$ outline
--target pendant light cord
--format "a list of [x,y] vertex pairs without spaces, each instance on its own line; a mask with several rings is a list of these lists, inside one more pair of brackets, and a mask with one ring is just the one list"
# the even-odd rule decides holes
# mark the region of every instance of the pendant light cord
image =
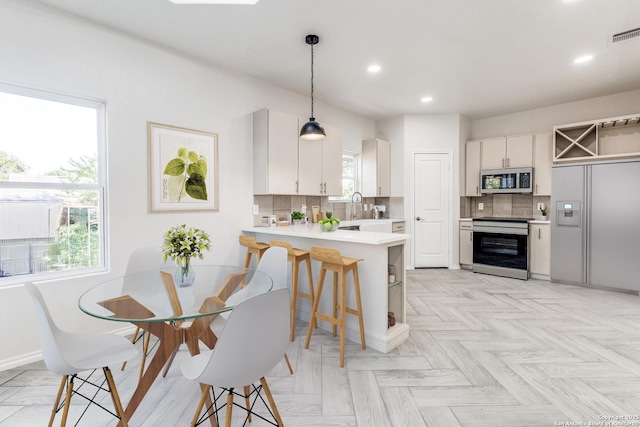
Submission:
[[314,45],[312,42],[311,47],[311,119],[314,120],[314,51],[313,49]]

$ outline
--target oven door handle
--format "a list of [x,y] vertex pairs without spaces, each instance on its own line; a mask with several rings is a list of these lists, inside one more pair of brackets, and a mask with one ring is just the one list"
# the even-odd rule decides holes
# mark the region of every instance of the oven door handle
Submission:
[[515,228],[499,229],[495,227],[486,226],[478,225],[474,225],[472,230],[474,233],[478,232],[496,234],[524,235],[528,235],[528,228]]

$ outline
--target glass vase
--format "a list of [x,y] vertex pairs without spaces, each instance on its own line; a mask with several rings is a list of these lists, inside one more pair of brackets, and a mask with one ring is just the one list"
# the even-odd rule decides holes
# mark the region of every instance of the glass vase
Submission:
[[189,256],[176,267],[174,274],[174,281],[177,287],[189,287],[194,283],[195,279],[195,272],[191,264]]

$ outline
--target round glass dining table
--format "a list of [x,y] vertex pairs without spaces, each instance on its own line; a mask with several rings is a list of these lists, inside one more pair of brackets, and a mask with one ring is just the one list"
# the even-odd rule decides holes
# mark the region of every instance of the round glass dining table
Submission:
[[191,355],[199,354],[199,342],[203,343],[210,348],[214,348],[217,338],[210,327],[211,322],[222,312],[232,310],[235,302],[270,291],[272,287],[272,278],[264,272],[234,266],[200,265],[193,266],[196,280],[189,288],[176,286],[173,276],[175,267],[162,268],[133,273],[98,284],[81,295],[78,302],[80,309],[88,315],[111,321],[129,322],[159,338],[157,350],[141,377],[137,387],[125,410],[126,418],[130,419],[158,375],[166,365],[165,374],[181,344],[185,343]]

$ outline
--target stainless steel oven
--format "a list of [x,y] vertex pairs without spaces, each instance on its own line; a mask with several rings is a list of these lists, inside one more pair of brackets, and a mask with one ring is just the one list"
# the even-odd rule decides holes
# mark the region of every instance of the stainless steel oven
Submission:
[[477,272],[528,280],[528,218],[478,218],[473,220],[473,271]]

